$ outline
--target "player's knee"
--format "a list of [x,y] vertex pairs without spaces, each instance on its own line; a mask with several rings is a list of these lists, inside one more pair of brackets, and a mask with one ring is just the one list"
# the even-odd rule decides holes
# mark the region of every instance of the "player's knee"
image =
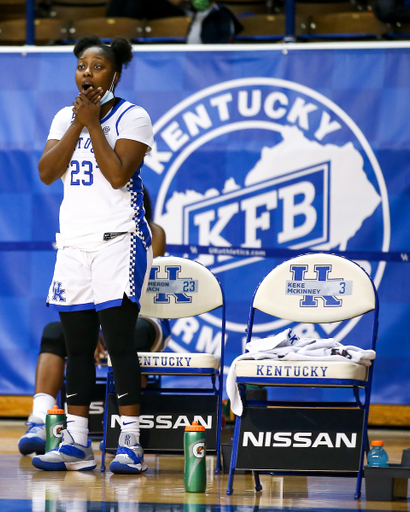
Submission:
[[40,348],[40,353],[51,353],[56,355],[64,359],[66,356],[66,352],[65,341],[61,324],[60,322],[53,322],[46,325],[43,331]]

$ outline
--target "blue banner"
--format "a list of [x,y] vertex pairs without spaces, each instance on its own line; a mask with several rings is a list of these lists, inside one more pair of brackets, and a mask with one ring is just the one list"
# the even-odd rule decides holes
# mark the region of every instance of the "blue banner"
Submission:
[[[311,250],[339,252],[358,261],[374,280],[380,294],[380,323],[372,402],[383,404],[410,404],[410,349],[406,339],[410,311],[410,268],[406,264],[410,250],[410,207],[407,199],[410,189],[410,128],[409,124],[410,90],[409,45],[377,44],[365,45],[316,45],[234,46],[200,51],[178,46],[168,51],[160,47],[135,49],[133,62],[124,72],[115,94],[145,107],[152,119],[156,143],[142,170],[143,180],[155,204],[155,221],[165,228],[170,250],[196,258],[216,273],[226,293],[227,307],[226,372],[233,359],[242,353],[250,301],[257,285],[274,266],[294,254]],[[46,323],[59,318],[44,305],[56,257],[52,245],[58,226],[58,212],[62,194],[61,182],[45,187],[38,178],[37,164],[44,147],[51,120],[60,107],[71,105],[76,95],[74,76],[76,61],[70,48],[20,52],[4,50],[0,55],[1,74],[0,79],[0,261],[0,394],[32,394],[34,387],[34,373],[42,329]],[[261,338],[291,327],[299,336],[332,337],[344,344],[358,345],[369,326],[362,318],[331,325],[293,324],[259,315],[253,333]],[[173,321],[170,351],[216,352],[220,335],[220,316],[212,313],[198,318]]]

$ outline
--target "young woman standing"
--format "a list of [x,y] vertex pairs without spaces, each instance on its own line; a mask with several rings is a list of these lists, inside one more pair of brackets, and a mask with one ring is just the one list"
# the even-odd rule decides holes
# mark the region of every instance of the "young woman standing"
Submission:
[[133,339],[141,292],[148,277],[152,261],[151,232],[144,215],[142,182],[140,172],[144,157],[154,144],[150,118],[143,108],[113,95],[123,69],[132,60],[132,46],[123,38],[115,38],[110,45],[103,44],[98,37],[86,37],[79,40],[73,50],[78,60],[75,78],[79,93],[72,106],[59,111],[53,120],[45,149],[39,163],[40,178],[47,185],[61,178],[64,184],[64,196],[60,209],[60,231],[56,236],[58,250],[54,273],[47,300],[49,306],[58,310],[67,346],[66,396],[68,407],[67,430],[63,431],[63,440],[59,447],[33,459],[33,466],[45,470],[93,470],[96,466],[88,432],[88,411],[95,379],[94,352],[97,344],[100,325],[111,358],[122,425],[117,453],[109,468],[113,473],[141,473],[147,469],[139,441],[139,410],[141,374]]

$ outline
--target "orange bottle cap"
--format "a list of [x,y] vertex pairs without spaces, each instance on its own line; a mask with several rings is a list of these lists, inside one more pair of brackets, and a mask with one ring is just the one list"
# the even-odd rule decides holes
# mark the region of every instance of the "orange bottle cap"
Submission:
[[185,431],[205,431],[205,427],[201,425],[199,425],[197,421],[195,421],[191,423],[193,424],[185,427]]
[[64,414],[64,410],[59,408],[58,405],[54,405],[53,409],[48,410],[47,413],[50,414]]
[[376,441],[372,441],[371,444],[373,446],[382,446],[384,445],[384,441],[380,440],[374,440]]

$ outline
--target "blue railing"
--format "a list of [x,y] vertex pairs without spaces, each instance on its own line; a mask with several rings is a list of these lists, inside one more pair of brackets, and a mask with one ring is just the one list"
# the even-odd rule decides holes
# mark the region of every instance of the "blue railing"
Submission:
[[35,38],[34,17],[34,10],[35,0],[26,0],[26,45],[34,45]]
[[285,21],[285,42],[295,42],[295,0],[286,0],[285,7],[285,12],[286,16]]

